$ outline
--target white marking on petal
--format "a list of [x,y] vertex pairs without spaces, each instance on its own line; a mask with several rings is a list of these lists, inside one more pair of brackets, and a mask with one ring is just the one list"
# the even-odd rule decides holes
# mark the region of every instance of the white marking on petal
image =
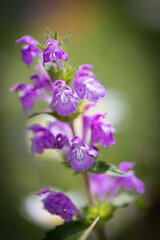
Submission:
[[65,94],[65,92],[62,92],[61,95],[61,100],[62,104],[67,104],[69,100]]

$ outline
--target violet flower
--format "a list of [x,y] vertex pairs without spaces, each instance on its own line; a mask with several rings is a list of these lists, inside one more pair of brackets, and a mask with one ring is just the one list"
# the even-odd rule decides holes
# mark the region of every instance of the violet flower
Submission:
[[37,89],[41,88],[50,93],[53,94],[53,83],[50,77],[46,71],[45,72],[45,68],[40,65],[36,65],[35,68],[39,73],[37,74],[35,74],[30,77],[31,79],[34,83],[34,88]]
[[90,140],[91,144],[96,143],[97,143],[100,141],[105,148],[110,147],[108,146],[112,147],[112,145],[116,143],[116,141],[113,135],[114,132],[115,134],[116,129],[112,127],[113,126],[109,123],[108,123],[101,119],[104,118],[106,114],[98,114],[91,116],[86,116],[86,114],[83,118],[83,138],[85,139],[88,129],[92,130],[91,131],[91,138]]
[[29,130],[33,132],[34,134],[33,138],[32,139],[32,154],[38,153],[41,154],[43,153],[44,149],[53,149],[58,148],[56,149],[61,149],[66,145],[68,146],[69,144],[67,136],[64,135],[60,133],[55,136],[50,130],[49,128],[45,128],[38,124],[36,124],[26,128]]
[[77,107],[77,99],[79,99],[77,95],[70,87],[66,85],[65,81],[59,80],[57,80],[54,84],[53,98],[50,106],[52,110],[54,105],[55,105],[55,109],[59,115],[65,116],[70,115],[70,114],[75,112]]
[[43,55],[43,66],[45,66],[45,63],[50,62],[56,61],[60,59],[64,59],[66,62],[68,59],[68,54],[65,52],[63,50],[58,44],[58,43],[59,42],[54,39],[48,39],[45,44],[48,47],[44,50]]
[[32,63],[34,58],[37,56],[42,56],[42,51],[35,45],[40,43],[32,37],[27,35],[20,38],[21,39],[16,40],[16,43],[25,43],[25,45],[23,45],[21,51],[22,57],[22,61],[24,61],[29,68],[31,64]]
[[53,192],[48,189],[43,189],[38,195],[46,195],[44,199],[42,200],[44,207],[49,213],[61,216],[65,221],[65,222],[69,222],[72,221],[74,215],[78,215],[82,216],[82,213],[77,209],[69,198],[69,197],[64,194],[60,192],[59,193]]
[[119,170],[126,174],[125,175],[124,177],[116,177],[114,178],[108,175],[100,174],[91,174],[90,177],[89,182],[90,180],[90,185],[91,191],[93,195],[98,195],[101,200],[104,200],[106,196],[107,193],[109,193],[109,200],[113,200],[112,199],[117,193],[121,187],[122,187],[129,191],[129,190],[133,190],[135,188],[138,193],[143,194],[145,190],[144,185],[144,184],[140,179],[135,176],[135,172],[132,170],[128,170],[134,166],[134,163],[128,162],[122,162],[119,166]]
[[72,139],[72,143],[73,143],[70,149],[70,151],[67,157],[67,164],[70,160],[70,164],[72,168],[73,169],[77,171],[81,171],[81,170],[85,171],[87,169],[91,168],[92,165],[94,160],[92,158],[97,156],[97,151],[92,147],[90,147],[86,144],[84,142],[82,138],[76,136]]
[[36,98],[39,99],[43,100],[50,103],[51,101],[51,97],[44,93],[44,90],[42,89],[35,88],[34,84],[32,84],[28,85],[24,83],[20,83],[10,89],[11,92],[15,92],[20,91],[19,94],[19,98],[21,102],[22,106],[25,116],[28,116],[28,109],[32,109],[34,106],[34,101]]
[[105,96],[106,92],[105,88],[102,86],[98,80],[96,80],[96,76],[90,71],[86,71],[92,69],[93,66],[88,64],[84,64],[86,65],[81,65],[75,73],[74,76],[74,87],[77,94],[80,98],[81,99],[83,99],[85,96],[86,94],[86,98],[91,102],[96,103],[97,101]]
[[89,180],[90,186],[90,190],[93,195],[95,195],[99,196],[99,197],[101,201],[105,200],[106,196],[106,194],[112,190],[113,186],[114,180],[111,176],[103,174],[91,174]]

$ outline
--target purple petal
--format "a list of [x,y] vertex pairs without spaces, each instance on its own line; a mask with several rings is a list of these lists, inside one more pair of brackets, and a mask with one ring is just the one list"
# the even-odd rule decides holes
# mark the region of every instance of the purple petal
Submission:
[[16,40],[16,43],[23,43],[34,44],[38,44],[38,41],[36,40],[32,37],[28,35],[26,35],[20,38],[21,39]]
[[23,83],[20,83],[11,88],[10,89],[11,92],[22,90],[26,88],[27,84]]
[[87,154],[85,154],[84,159],[80,160],[76,160],[78,159],[75,157],[73,157],[73,158],[70,163],[70,164],[72,168],[73,169],[77,171],[81,171],[81,170],[85,171],[87,169],[91,168],[91,167],[93,164],[93,157],[92,157]]
[[119,170],[124,171],[125,171],[134,167],[135,165],[135,163],[133,162],[123,162],[119,164]]
[[46,189],[41,190],[39,193],[37,193],[38,196],[48,193],[52,192],[50,190],[46,188]]

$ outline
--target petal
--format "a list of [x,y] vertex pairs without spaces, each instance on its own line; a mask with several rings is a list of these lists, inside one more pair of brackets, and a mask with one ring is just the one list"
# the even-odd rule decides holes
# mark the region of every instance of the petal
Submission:
[[75,90],[77,94],[80,98],[81,99],[83,99],[86,93],[86,86],[83,84],[76,83],[75,86]]
[[58,45],[58,41],[54,39],[48,39],[45,43],[45,44],[48,48],[49,46],[54,44],[57,45]]
[[133,179],[135,187],[138,193],[143,194],[145,190],[145,187],[143,182],[138,178],[134,176],[134,179]]
[[89,70],[93,69],[93,65],[87,64],[82,64],[84,65],[80,65],[79,68],[81,70],[87,70],[85,69]]
[[34,44],[38,44],[38,41],[36,40],[32,37],[28,35],[26,35],[20,38],[21,39],[16,40],[16,43],[23,43]]
[[123,162],[119,164],[119,170],[124,171],[128,170],[129,169],[134,167],[135,163],[133,162]]
[[86,135],[88,130],[89,130],[90,126],[91,126],[92,118],[91,116],[85,116],[84,114],[83,121],[83,139],[85,140]]
[[87,169],[91,168],[91,167],[93,164],[93,157],[92,157],[87,154],[86,153],[84,159],[79,161],[76,157],[73,157],[73,158],[70,163],[70,164],[72,168],[73,169],[77,171],[81,171],[81,170],[85,171]]
[[26,88],[27,84],[23,83],[20,83],[11,88],[10,89],[11,92],[22,90]]
[[70,114],[75,112],[77,107],[77,101],[75,99],[71,98],[69,98],[67,103],[61,103],[63,102],[59,99],[58,101],[57,99],[57,103],[55,107],[55,108],[58,114],[64,116],[70,115]]

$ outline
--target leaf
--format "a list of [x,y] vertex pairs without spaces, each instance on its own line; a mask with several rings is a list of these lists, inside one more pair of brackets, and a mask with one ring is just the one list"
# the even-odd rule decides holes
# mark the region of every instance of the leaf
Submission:
[[72,33],[70,31],[68,34],[63,40],[64,43],[67,44],[70,38]]
[[49,28],[46,28],[44,34],[44,41],[46,41],[50,38],[51,34]]
[[141,209],[145,211],[147,210],[147,207],[141,198],[135,198],[134,201],[135,205]]
[[81,231],[85,229],[84,223],[83,225],[81,222],[77,221],[72,221],[74,222],[65,223],[62,225],[58,226],[54,229],[52,230],[47,232],[45,237],[44,240],[62,240]]
[[54,39],[57,40],[58,40],[58,30],[57,29],[55,30]]
[[36,45],[40,50],[44,51],[46,48],[40,45],[36,44]]
[[88,170],[91,172],[98,174],[104,174],[116,177],[123,177],[126,175],[115,166],[111,164],[108,164],[104,162],[100,161],[96,162],[95,162],[92,168]]
[[100,218],[101,217],[97,217],[93,223],[82,233],[78,239],[79,240],[86,240],[87,239],[89,235],[92,231],[95,226]]
[[115,197],[114,198],[112,202],[112,204],[116,207],[125,207],[129,205],[130,203],[134,202],[135,197],[127,193],[122,193],[120,194]]
[[31,114],[28,118],[29,119],[36,116],[43,114],[47,114],[52,115],[52,112],[39,112]]
[[71,79],[76,71],[77,71],[78,67],[76,67],[76,68],[67,73],[65,80],[67,81]]

